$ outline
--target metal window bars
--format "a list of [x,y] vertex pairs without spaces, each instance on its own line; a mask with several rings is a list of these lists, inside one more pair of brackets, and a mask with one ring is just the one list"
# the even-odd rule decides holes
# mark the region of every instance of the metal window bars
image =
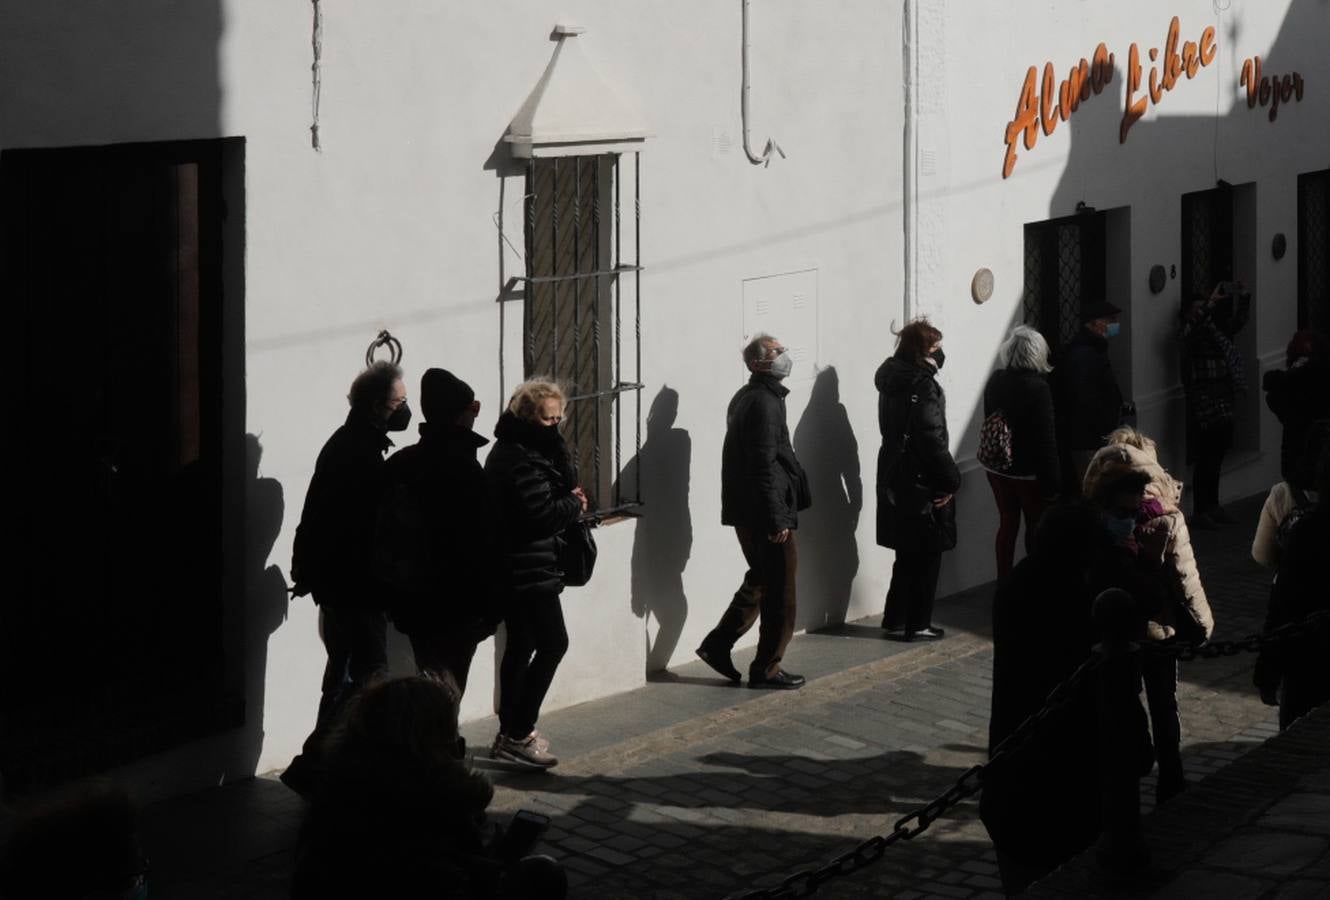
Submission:
[[[524,300],[524,373],[527,379],[543,373],[571,386],[563,429],[573,448],[596,519],[628,515],[642,505],[640,468],[632,486],[623,486],[623,395],[636,395],[635,452],[641,452],[642,434],[640,153],[633,153],[632,262],[624,261],[621,156],[578,156],[527,161],[525,199],[525,275],[510,279],[499,300]],[[625,382],[623,281],[632,276],[632,380]],[[604,198],[612,198],[612,228],[604,227]],[[613,328],[613,341],[607,344],[602,335]],[[520,281],[524,287],[519,293],[511,289]],[[612,458],[612,472],[603,464]]]

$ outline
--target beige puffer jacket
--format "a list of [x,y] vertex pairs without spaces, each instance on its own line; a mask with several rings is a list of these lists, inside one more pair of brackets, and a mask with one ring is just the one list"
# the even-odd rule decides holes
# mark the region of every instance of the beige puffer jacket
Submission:
[[[1213,615],[1201,581],[1186,522],[1180,508],[1182,485],[1163,468],[1152,453],[1127,444],[1111,444],[1100,449],[1093,458],[1084,477],[1083,488],[1086,496],[1092,496],[1101,481],[1128,471],[1143,471],[1151,477],[1145,495],[1160,501],[1164,514],[1137,527],[1143,557],[1165,568],[1176,581],[1180,612],[1189,618],[1206,639],[1210,638],[1214,626]],[[1174,636],[1175,628],[1170,624],[1151,621],[1149,625],[1150,636],[1156,640]]]

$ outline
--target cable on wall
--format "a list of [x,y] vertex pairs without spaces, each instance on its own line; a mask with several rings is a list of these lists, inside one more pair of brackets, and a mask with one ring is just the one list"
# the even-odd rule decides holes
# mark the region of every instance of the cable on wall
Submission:
[[744,151],[751,163],[757,165],[768,166],[773,151],[786,158],[784,151],[774,139],[769,137],[761,155],[756,155],[751,148],[749,121],[749,97],[750,93],[749,62],[750,43],[749,38],[749,0],[742,0],[742,67],[741,112]]
[[310,127],[312,148],[316,151],[321,151],[319,128],[319,117],[321,93],[322,20],[321,0],[311,0],[313,9],[312,44],[312,123]]

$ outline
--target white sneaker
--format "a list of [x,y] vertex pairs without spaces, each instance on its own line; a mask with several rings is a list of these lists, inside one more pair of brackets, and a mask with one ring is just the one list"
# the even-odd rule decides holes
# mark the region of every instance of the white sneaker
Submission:
[[515,740],[502,735],[498,736],[491,754],[493,758],[505,760],[536,768],[545,769],[554,767],[559,760],[548,752],[548,744],[541,746],[542,740],[534,731],[522,740]]

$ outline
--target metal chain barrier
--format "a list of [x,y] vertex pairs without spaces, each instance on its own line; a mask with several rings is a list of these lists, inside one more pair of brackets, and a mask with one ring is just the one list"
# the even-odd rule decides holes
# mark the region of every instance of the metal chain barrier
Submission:
[[[786,877],[778,886],[730,895],[733,900],[787,900],[812,896],[826,882],[858,871],[881,859],[889,847],[902,841],[910,841],[926,831],[932,823],[956,806],[981,792],[985,771],[1021,751],[1046,721],[1067,707],[1084,680],[1103,664],[1104,658],[1095,653],[1079,666],[1075,672],[1051,691],[1040,710],[1026,718],[1010,735],[995,747],[987,763],[975,764],[941,795],[899,819],[889,833],[871,837],[819,867],[800,870]],[[1330,624],[1330,610],[1322,610],[1263,634],[1251,635],[1236,641],[1161,643],[1141,642],[1145,652],[1172,654],[1180,661],[1234,656],[1244,652],[1258,652],[1266,646],[1284,642]]]

